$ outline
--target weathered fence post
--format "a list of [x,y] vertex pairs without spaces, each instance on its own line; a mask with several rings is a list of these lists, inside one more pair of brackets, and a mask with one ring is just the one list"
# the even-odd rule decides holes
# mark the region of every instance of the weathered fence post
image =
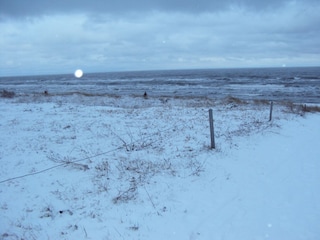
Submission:
[[270,110],[269,121],[273,120],[272,119],[273,103],[273,101],[271,101],[270,106]]
[[213,117],[213,113],[212,109],[209,109],[209,118],[210,128],[211,144],[211,148],[213,149],[215,148],[215,144],[214,131]]

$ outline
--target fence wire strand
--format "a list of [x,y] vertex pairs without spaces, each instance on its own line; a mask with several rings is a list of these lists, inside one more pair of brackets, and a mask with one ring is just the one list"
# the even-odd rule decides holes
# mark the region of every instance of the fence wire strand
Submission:
[[[23,178],[31,176],[40,174],[59,167],[66,166],[70,164],[79,162],[94,158],[111,153],[120,149],[124,147],[122,146],[120,146],[118,147],[105,152],[99,153],[95,155],[87,157],[73,161],[67,162],[52,166],[48,168],[31,173],[26,174],[10,178],[0,181],[0,184],[14,180]],[[162,133],[170,131],[178,127],[185,126],[185,124],[179,124],[169,128],[162,130],[159,130],[156,132],[143,137],[138,139],[139,140],[135,140],[135,143],[139,143],[137,142],[140,141],[155,135],[155,133]],[[153,140],[150,144],[157,142],[156,139],[154,142]]]

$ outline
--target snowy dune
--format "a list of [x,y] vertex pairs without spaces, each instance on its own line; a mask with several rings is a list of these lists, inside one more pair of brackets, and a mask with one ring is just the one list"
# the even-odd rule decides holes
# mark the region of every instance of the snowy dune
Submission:
[[[320,115],[316,113],[305,113],[297,108],[278,103],[274,104],[273,120],[269,122],[269,105],[261,103],[245,103],[237,101],[211,101],[202,99],[142,98],[118,98],[84,97],[75,95],[67,97],[24,97],[9,99],[0,99],[0,162],[0,204],[1,212],[0,239],[231,239],[317,240],[320,235],[320,147]],[[208,108],[213,108],[216,140],[216,149],[211,150],[208,116]]]

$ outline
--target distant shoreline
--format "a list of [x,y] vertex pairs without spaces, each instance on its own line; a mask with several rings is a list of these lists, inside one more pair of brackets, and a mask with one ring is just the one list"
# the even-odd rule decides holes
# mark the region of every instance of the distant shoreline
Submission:
[[254,69],[184,70],[132,72],[106,73],[85,74],[80,79],[72,75],[60,75],[0,78],[0,93],[4,91],[14,92],[16,96],[39,96],[46,92],[48,96],[58,96],[81,95],[91,97],[95,96],[128,97],[142,96],[146,91],[149,97],[196,98],[205,98],[213,100],[220,100],[231,96],[246,101],[266,101],[291,102],[305,104],[316,104],[320,103],[320,68],[259,68]]

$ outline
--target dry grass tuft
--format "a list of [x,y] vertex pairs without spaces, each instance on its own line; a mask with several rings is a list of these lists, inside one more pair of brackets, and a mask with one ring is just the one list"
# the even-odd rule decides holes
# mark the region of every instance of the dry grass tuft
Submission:
[[320,107],[316,105],[310,106],[305,105],[307,104],[297,104],[290,102],[283,104],[286,106],[287,110],[285,112],[291,113],[298,114],[302,116],[306,113],[313,113],[320,112]]
[[230,104],[234,104],[243,105],[248,104],[248,102],[242,99],[231,96],[229,96],[225,98],[224,101],[225,103]]
[[304,111],[307,112],[315,113],[316,112],[320,112],[320,106],[310,106],[304,105],[303,108]]
[[11,91],[3,90],[1,93],[1,98],[13,98],[15,96],[15,92]]

